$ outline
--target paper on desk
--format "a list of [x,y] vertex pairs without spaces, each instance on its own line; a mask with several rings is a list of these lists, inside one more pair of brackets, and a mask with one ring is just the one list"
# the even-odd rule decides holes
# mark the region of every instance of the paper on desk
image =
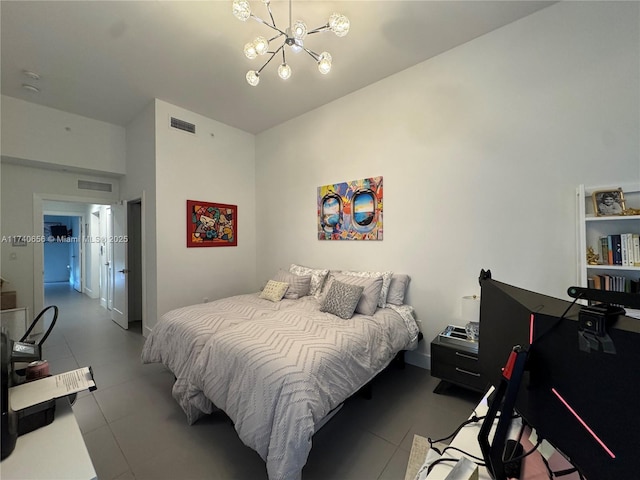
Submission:
[[95,384],[90,367],[85,367],[74,370],[18,385],[9,389],[9,399],[11,407],[14,411],[20,410],[52,399],[59,398],[88,389],[95,389]]

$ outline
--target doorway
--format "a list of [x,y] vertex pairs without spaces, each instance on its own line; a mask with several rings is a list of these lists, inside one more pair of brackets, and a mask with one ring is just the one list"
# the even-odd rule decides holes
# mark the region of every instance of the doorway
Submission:
[[[107,240],[112,236],[112,205],[96,204],[87,202],[67,200],[57,196],[55,200],[37,196],[34,208],[35,219],[39,219],[34,227],[38,231],[46,231],[49,238],[50,226],[64,227],[68,234],[68,239],[58,242],[47,242],[34,252],[34,306],[36,311],[40,311],[45,305],[45,283],[58,282],[73,286],[71,290],[81,297],[94,299],[109,314],[105,317],[113,317],[113,278],[114,270],[110,261],[113,244]],[[128,301],[137,329],[142,330],[144,290],[142,286],[143,275],[142,270],[143,245],[142,238],[142,216],[143,200],[139,199],[127,203],[125,228],[133,230],[130,238],[126,245],[127,255],[132,261],[132,265],[124,267],[132,272],[132,277],[128,291]],[[64,270],[56,277],[50,276],[50,263],[58,261],[59,267]],[[59,249],[64,250],[63,255],[52,256],[49,251],[55,246]]]
[[67,283],[75,290],[82,293],[83,274],[82,227],[82,216],[44,214],[44,269],[43,280],[45,284],[56,283]]

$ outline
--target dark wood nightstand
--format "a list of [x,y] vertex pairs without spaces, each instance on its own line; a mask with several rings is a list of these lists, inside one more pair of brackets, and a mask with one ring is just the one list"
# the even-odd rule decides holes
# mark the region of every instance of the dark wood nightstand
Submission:
[[451,384],[458,385],[475,391],[482,392],[486,391],[489,382],[483,377],[479,371],[478,361],[477,344],[463,345],[464,342],[452,343],[442,339],[441,335],[437,335],[431,343],[431,375],[441,380],[434,390],[434,393],[442,393]]

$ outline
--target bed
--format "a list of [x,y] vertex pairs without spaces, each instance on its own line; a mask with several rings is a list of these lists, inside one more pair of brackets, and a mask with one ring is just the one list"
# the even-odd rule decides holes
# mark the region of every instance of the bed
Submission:
[[383,277],[361,272],[348,276],[340,272],[327,273],[309,289],[293,289],[288,299],[279,291],[269,300],[271,282],[293,285],[293,264],[289,272],[279,272],[261,292],[227,298],[212,303],[178,309],[163,316],[146,341],[142,356],[143,362],[163,362],[177,377],[172,392],[191,424],[217,409],[223,410],[233,422],[238,435],[244,443],[258,452],[265,461],[270,480],[299,480],[311,448],[313,435],[329,414],[383,370],[401,351],[415,348],[419,334],[411,307],[402,303],[388,304],[392,275],[388,275],[385,296],[381,298]]

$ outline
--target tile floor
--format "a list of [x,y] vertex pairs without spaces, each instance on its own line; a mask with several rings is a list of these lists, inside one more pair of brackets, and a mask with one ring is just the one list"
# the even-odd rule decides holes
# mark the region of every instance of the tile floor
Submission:
[[[56,304],[60,310],[59,320],[43,346],[44,357],[50,361],[53,374],[84,366],[92,366],[98,390],[80,394],[73,408],[99,479],[177,480],[188,479],[267,479],[265,465],[258,455],[240,441],[231,424],[223,414],[214,414],[189,427],[180,408],[171,396],[172,374],[160,364],[143,365],[139,358],[144,341],[139,324],[125,331],[109,319],[108,313],[98,302],[74,291],[65,284],[52,284],[46,286],[46,304]],[[469,415],[481,396],[453,387],[442,396],[431,393],[437,382],[427,370],[408,365],[405,369],[389,369],[374,380],[372,400],[353,397],[336,416],[315,435],[313,448],[303,472],[303,480],[403,480],[414,434],[435,438],[446,436]]]

